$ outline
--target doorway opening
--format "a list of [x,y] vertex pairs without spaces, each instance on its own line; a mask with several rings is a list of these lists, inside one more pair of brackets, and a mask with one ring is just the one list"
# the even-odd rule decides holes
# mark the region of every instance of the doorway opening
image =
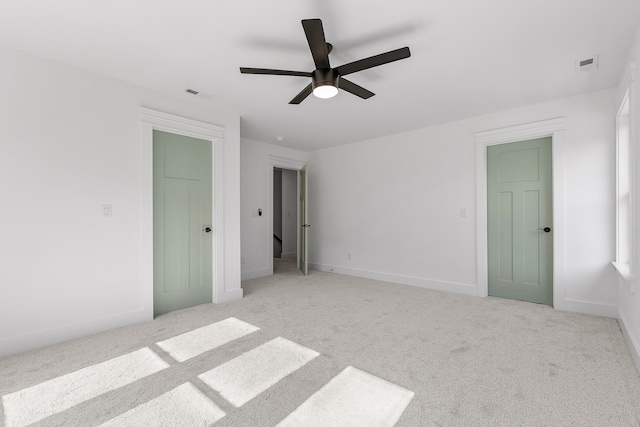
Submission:
[[295,204],[297,213],[294,218],[293,210],[291,210],[291,217],[294,221],[296,225],[295,238],[295,267],[301,270],[306,276],[308,263],[307,258],[307,248],[308,244],[307,235],[309,225],[307,223],[306,208],[307,204],[306,195],[307,184],[306,163],[295,159],[287,158],[273,155],[269,155],[267,173],[266,179],[268,192],[267,224],[266,245],[269,275],[274,274],[274,259],[282,260],[282,253],[292,256],[293,251],[292,249],[287,252],[280,252],[281,258],[274,258],[274,239],[274,170],[278,169],[290,171],[295,174],[296,180]]
[[272,214],[273,228],[273,273],[275,274],[297,270],[298,266],[298,201],[299,197],[298,180],[298,172],[294,170],[274,167],[273,170],[273,210]]

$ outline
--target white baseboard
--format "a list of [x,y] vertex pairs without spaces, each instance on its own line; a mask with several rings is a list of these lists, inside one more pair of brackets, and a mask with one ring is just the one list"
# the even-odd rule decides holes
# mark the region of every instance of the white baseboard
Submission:
[[86,336],[134,324],[153,320],[144,309],[141,309],[133,311],[77,323],[6,338],[0,339],[0,357],[35,349],[77,338]]
[[217,302],[218,303],[223,303],[230,302],[242,299],[243,297],[243,289],[241,288],[237,288],[239,289],[234,289],[229,291],[225,291],[220,297]]
[[640,343],[634,339],[634,337],[629,334],[629,324],[626,318],[621,311],[618,310],[618,323],[623,334],[626,343],[636,367],[640,374]]
[[571,299],[566,299],[559,304],[554,304],[554,308],[561,310],[593,315],[611,318],[618,318],[618,311],[616,305],[603,304]]
[[384,281],[442,291],[457,293],[467,295],[477,296],[477,287],[474,285],[463,284],[436,280],[425,278],[400,275],[395,274],[364,270],[314,263],[309,263],[309,267],[316,270],[331,272],[358,277],[368,278],[370,279]]
[[264,269],[260,269],[243,272],[241,274],[241,281],[244,281],[253,279],[270,275],[270,273],[269,268],[262,268]]
[[297,258],[297,252],[289,252],[285,253],[281,253],[281,258],[285,258],[289,259],[293,258]]

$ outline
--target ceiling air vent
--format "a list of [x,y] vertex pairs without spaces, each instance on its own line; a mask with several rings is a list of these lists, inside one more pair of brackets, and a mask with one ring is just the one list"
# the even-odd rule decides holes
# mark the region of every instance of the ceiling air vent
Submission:
[[575,72],[578,73],[591,71],[598,68],[598,55],[594,55],[591,57],[580,60],[575,61]]
[[187,91],[186,92],[190,94],[196,95],[200,94],[198,93],[200,92],[189,88],[185,90]]

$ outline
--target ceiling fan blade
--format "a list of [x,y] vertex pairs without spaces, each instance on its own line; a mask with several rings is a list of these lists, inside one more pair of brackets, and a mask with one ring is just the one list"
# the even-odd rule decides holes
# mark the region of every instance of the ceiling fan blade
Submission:
[[341,76],[371,68],[392,62],[410,57],[410,51],[408,47],[398,49],[380,54],[339,66],[335,69]]
[[299,104],[307,97],[313,92],[312,84],[310,84],[307,86],[297,95],[288,103],[290,104]]
[[311,72],[305,72],[285,70],[254,68],[240,67],[240,72],[244,74],[256,74],[277,75],[296,76],[307,77],[311,77]]
[[323,29],[322,21],[319,19],[308,19],[306,20],[302,20],[302,23],[315,65],[317,69],[325,69],[330,68],[328,55],[329,55],[327,44]]
[[375,95],[375,94],[360,86],[350,81],[340,77],[338,84],[340,88],[357,96],[364,99],[367,99]]

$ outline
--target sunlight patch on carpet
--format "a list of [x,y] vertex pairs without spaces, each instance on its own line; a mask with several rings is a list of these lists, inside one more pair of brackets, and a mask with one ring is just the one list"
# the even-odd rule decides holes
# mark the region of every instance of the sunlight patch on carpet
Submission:
[[167,352],[176,360],[182,362],[256,331],[260,328],[233,317],[188,332],[157,343],[158,346]]
[[170,366],[147,347],[79,370],[41,383],[1,397],[4,407],[6,427],[25,426],[68,409],[95,397],[126,385],[160,371]]
[[284,427],[318,425],[325,426],[376,427],[391,427],[395,425],[414,396],[414,392],[350,366],[345,369],[309,398],[277,426]]
[[236,407],[240,407],[285,377],[298,369],[319,355],[319,353],[288,340],[278,337],[219,366],[199,376],[201,380],[214,390],[218,392]]
[[208,426],[223,418],[227,414],[222,410],[191,383],[184,383],[176,388],[155,398],[104,423],[99,427],[111,427],[164,426],[170,427],[177,426]]

